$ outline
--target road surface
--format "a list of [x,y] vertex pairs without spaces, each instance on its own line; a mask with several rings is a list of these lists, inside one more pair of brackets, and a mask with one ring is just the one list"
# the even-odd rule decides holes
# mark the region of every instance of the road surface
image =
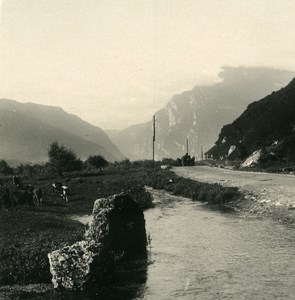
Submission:
[[196,166],[192,167],[177,167],[172,170],[179,176],[192,179],[197,181],[211,183],[218,183],[223,186],[234,187],[238,187],[246,196],[255,201],[269,204],[280,205],[291,207],[295,207],[295,175],[278,174],[274,174],[258,172],[254,172],[236,171],[227,169],[204,166]]

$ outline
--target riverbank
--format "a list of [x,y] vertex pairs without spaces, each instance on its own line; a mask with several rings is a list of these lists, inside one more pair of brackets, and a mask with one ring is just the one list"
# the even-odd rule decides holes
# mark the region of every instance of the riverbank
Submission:
[[284,174],[274,174],[259,172],[247,172],[204,166],[197,166],[195,167],[181,167],[173,169],[176,175],[188,179],[208,184],[218,184],[225,188],[232,187],[236,188],[241,192],[241,196],[229,202],[225,205],[242,212],[251,215],[256,215],[269,218],[281,222],[291,224],[295,223],[295,176]]

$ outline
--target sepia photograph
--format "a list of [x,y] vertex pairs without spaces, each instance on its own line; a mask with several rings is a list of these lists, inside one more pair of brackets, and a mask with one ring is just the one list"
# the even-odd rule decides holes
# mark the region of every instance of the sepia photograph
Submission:
[[85,300],[99,299],[112,300],[250,300],[295,299],[295,0],[0,0],[0,299],[7,300]]

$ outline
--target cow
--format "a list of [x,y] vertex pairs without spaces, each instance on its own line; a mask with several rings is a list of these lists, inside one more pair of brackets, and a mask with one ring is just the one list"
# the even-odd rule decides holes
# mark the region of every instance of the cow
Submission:
[[31,210],[35,210],[34,192],[33,194],[34,187],[33,186],[29,186],[23,189],[15,189],[15,188],[11,190],[11,206],[15,208],[16,210],[19,205],[28,205],[30,211]]
[[52,186],[56,192],[60,195],[63,200],[65,200],[65,202],[67,202],[70,200],[68,199],[69,193],[69,188],[65,185],[60,183],[60,182],[56,182],[52,184]]
[[10,210],[12,207],[11,202],[10,191],[8,187],[2,187],[1,185],[0,198],[0,210],[1,212],[3,206],[5,210]]
[[69,192],[69,188],[66,186],[64,185],[61,187],[62,191],[62,199],[66,201],[64,202],[68,202],[69,198],[68,200]]

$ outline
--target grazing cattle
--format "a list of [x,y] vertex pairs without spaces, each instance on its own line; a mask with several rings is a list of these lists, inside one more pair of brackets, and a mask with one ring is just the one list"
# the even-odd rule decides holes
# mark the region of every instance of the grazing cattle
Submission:
[[13,206],[16,210],[19,205],[26,205],[28,206],[30,210],[35,210],[34,194],[33,193],[34,187],[32,186],[30,186],[25,189],[13,189],[11,192],[11,198],[12,208]]
[[68,202],[69,198],[68,199],[69,193],[69,188],[65,185],[62,184],[58,182],[56,182],[52,184],[52,186],[57,193],[59,193],[59,194],[64,201],[65,199],[65,202]]
[[66,186],[64,185],[60,188],[62,188],[62,199],[66,201],[67,202],[68,202],[69,190],[70,189]]
[[59,182],[56,182],[52,183],[52,187],[55,188],[53,189],[59,192],[61,189],[62,185],[63,184]]

